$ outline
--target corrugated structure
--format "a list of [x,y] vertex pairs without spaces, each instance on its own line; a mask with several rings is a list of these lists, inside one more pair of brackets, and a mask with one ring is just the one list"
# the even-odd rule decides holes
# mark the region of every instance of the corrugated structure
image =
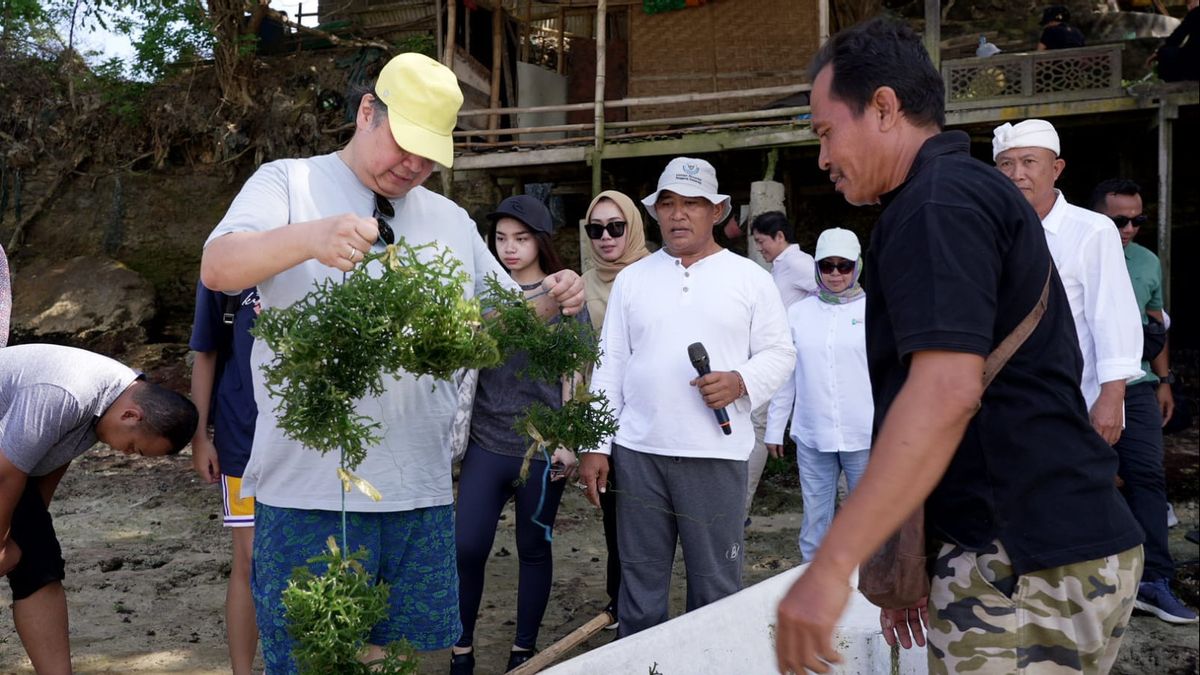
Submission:
[[[630,30],[628,96],[638,97],[757,88],[806,82],[805,70],[819,46],[818,0],[719,0],[696,8],[650,15],[634,8],[629,12]],[[773,100],[750,98],[696,103],[666,107],[649,106],[630,110],[630,119],[648,119],[671,116],[742,111],[764,107]]]

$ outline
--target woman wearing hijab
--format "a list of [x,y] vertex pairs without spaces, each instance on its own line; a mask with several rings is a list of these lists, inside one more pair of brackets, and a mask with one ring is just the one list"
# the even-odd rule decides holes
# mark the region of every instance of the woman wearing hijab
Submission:
[[770,405],[766,435],[767,447],[773,457],[783,456],[783,430],[791,415],[791,435],[797,445],[797,461],[803,501],[803,518],[798,543],[803,561],[811,561],[833,518],[840,472],[845,472],[849,489],[854,490],[868,463],[873,413],[873,400],[867,368],[864,325],[865,294],[859,282],[862,266],[860,242],[851,231],[834,227],[820,234],[815,252],[818,293],[793,304],[787,314],[797,355],[794,374]]
[[[586,291],[586,307],[596,331],[601,331],[610,292],[617,274],[626,267],[650,254],[645,244],[644,228],[640,211],[631,198],[619,191],[607,190],[598,194],[589,206],[584,227],[591,244],[585,251],[589,268],[582,276]],[[620,566],[616,534],[615,492],[611,488],[600,495],[607,552],[606,591],[610,599],[606,610],[613,619],[608,629],[616,629],[616,606],[620,585]],[[610,470],[609,477],[610,488],[613,474]]]

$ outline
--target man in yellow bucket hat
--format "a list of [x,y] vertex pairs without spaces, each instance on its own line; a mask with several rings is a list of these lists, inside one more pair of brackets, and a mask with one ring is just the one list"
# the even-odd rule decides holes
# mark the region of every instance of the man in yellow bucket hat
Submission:
[[[434,59],[407,52],[389,60],[372,88],[358,92],[354,135],[344,148],[328,155],[266,163],[247,182],[205,244],[200,278],[209,289],[231,292],[257,285],[263,308],[288,306],[303,297],[317,281],[339,280],[369,253],[403,237],[411,246],[434,242],[450,251],[474,282],[463,290],[468,297],[481,291],[486,277],[509,278],[480,237],[474,222],[453,202],[422,187],[437,163],[449,168],[453,161],[453,131],[463,98],[455,74]],[[449,436],[456,400],[454,383],[401,376],[385,378],[384,394],[359,401],[358,409],[382,425],[384,439],[370,450],[358,471],[384,495],[378,503],[357,492],[345,495],[350,542],[368,547],[367,570],[391,586],[389,616],[371,631],[368,658],[380,656],[384,645],[403,637],[419,651],[449,648],[459,635]],[[274,357],[266,344],[256,341],[251,355],[258,419],[252,453],[243,478],[242,491],[257,500],[252,589],[267,673],[288,673],[296,671],[281,596],[293,569],[324,550],[326,537],[341,530],[342,486],[336,476],[337,457],[309,450],[284,435],[275,418],[276,404],[264,386],[260,367]],[[583,306],[583,283],[568,269],[546,278],[544,285],[565,314],[574,314]]]

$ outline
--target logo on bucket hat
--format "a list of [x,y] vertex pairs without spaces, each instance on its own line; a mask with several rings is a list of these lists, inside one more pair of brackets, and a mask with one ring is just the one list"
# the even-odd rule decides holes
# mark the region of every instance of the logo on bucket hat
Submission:
[[395,142],[406,151],[424,157],[447,167],[453,164],[453,131],[456,125],[458,112],[463,102],[463,96],[456,77],[450,69],[429,57],[416,53],[405,53],[392,58],[381,71],[375,86],[375,94],[388,108],[388,121]]
[[729,216],[732,208],[729,196],[718,193],[718,183],[714,167],[708,162],[702,159],[678,157],[670,161],[660,176],[656,191],[641,201],[653,219],[657,220],[657,215],[654,207],[661,193],[665,190],[687,197],[701,197],[714,204],[723,204],[723,211],[717,222],[724,222]]

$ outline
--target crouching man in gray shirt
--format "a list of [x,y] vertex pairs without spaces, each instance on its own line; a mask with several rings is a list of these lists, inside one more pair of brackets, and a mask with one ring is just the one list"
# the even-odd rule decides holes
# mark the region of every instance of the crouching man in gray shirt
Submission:
[[8,576],[13,598],[12,609],[16,630],[37,673],[71,673],[66,597],[63,586],[65,564],[48,509],[53,493],[72,460],[90,449],[99,440],[124,453],[156,457],[180,452],[196,430],[197,412],[191,401],[179,394],[142,379],[141,375],[114,360],[84,350],[54,345],[29,344],[0,349],[0,573]]

